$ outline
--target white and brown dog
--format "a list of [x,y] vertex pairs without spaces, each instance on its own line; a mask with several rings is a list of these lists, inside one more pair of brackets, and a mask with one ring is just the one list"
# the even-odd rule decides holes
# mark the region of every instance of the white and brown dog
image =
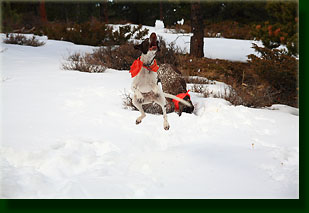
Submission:
[[144,40],[141,44],[133,46],[134,48],[140,50],[142,53],[140,57],[133,63],[130,70],[133,80],[131,88],[134,93],[132,101],[135,107],[141,112],[141,116],[137,117],[136,124],[139,124],[146,115],[142,107],[142,105],[154,102],[161,106],[163,112],[164,124],[164,129],[168,130],[170,126],[167,120],[166,109],[166,98],[175,99],[188,106],[191,106],[191,104],[184,100],[168,93],[164,93],[158,84],[157,80],[157,73],[158,67],[155,60],[156,53],[160,50],[158,43],[156,34],[152,33],[149,39]]

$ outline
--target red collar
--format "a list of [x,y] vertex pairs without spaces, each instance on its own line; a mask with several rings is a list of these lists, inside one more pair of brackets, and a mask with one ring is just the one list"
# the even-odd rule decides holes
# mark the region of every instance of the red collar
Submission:
[[147,67],[148,66],[143,65],[143,63],[140,59],[140,57],[134,61],[130,68],[131,77],[133,78],[134,77],[139,73],[142,67],[143,67],[149,70],[150,71],[157,72],[157,71],[159,68],[156,62],[156,60],[154,60],[154,62],[151,66]]
[[[190,99],[190,96],[189,91],[191,90],[189,90],[185,93],[181,93],[175,96],[180,98],[183,99],[187,96],[189,96]],[[179,101],[174,99],[172,100],[174,103],[175,107],[175,111],[179,111]]]

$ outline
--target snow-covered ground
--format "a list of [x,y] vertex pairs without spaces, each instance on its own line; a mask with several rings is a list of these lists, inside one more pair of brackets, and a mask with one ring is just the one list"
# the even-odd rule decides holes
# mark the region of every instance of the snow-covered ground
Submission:
[[[0,152],[1,198],[299,198],[299,122],[298,109],[282,105],[275,105],[269,108],[255,109],[239,106],[233,106],[223,99],[203,98],[195,93],[190,93],[195,107],[195,114],[182,114],[181,118],[175,113],[167,114],[171,127],[169,131],[163,130],[163,119],[161,115],[148,114],[140,125],[135,125],[135,119],[139,116],[139,112],[122,108],[122,93],[130,91],[131,78],[129,72],[109,69],[104,73],[85,73],[61,70],[61,64],[66,56],[76,51],[83,52],[91,52],[93,47],[73,44],[69,42],[49,40],[45,37],[38,37],[47,43],[40,47],[31,47],[5,44],[1,43],[0,53],[1,59],[1,148]],[[217,38],[205,39],[206,56],[243,61],[252,51],[250,41]],[[174,41],[182,47],[188,46],[189,37],[169,33],[158,27],[149,32],[155,31],[169,42]],[[214,91],[219,91],[224,84],[209,85]]]

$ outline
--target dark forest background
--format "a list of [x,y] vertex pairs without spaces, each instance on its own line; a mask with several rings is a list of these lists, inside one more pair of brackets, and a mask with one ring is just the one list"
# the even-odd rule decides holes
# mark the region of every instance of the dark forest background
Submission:
[[[143,1],[142,3],[136,2],[111,1],[71,2],[63,2],[61,3],[44,1],[30,2],[10,2],[2,1],[2,10],[3,30],[11,30],[15,27],[20,26],[30,27],[38,24],[42,21],[59,22],[70,22],[81,23],[89,21],[94,18],[106,23],[129,23],[153,26],[157,19],[163,20],[166,27],[172,27],[176,25],[179,20],[184,19],[185,24],[190,24],[191,16],[191,3],[179,1],[159,1],[151,2]],[[284,22],[288,19],[297,17],[297,1],[284,3],[286,9],[279,10],[275,7],[281,7],[282,2],[274,1],[247,1],[243,2],[239,1],[234,2],[228,1],[201,1],[201,5],[203,13],[203,19],[207,24],[216,23],[227,21],[233,21],[243,25],[248,25],[262,23],[266,21],[271,23]],[[292,14],[277,14],[285,11],[280,10],[291,10]]]

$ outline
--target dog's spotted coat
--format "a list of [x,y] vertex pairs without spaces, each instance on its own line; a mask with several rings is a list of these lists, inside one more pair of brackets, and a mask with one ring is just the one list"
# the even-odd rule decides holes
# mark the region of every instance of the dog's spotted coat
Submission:
[[[165,93],[162,90],[158,85],[158,73],[149,69],[144,66],[148,67],[154,63],[154,59],[158,50],[159,52],[160,50],[158,43],[156,34],[152,33],[149,39],[144,40],[140,45],[135,45],[134,48],[140,50],[142,53],[140,60],[143,64],[137,75],[133,79],[131,88],[134,93],[132,101],[133,105],[142,113],[136,120],[136,124],[139,124],[146,115],[143,108],[143,105],[151,103],[156,103],[161,107],[163,115],[164,121],[164,129],[167,130],[170,128],[169,124],[167,120],[166,109],[167,106],[166,97],[176,99],[184,104],[188,106],[192,106],[190,103],[177,97],[173,94]],[[174,77],[171,74],[170,78]],[[161,69],[165,68],[164,65]],[[164,81],[162,77],[163,82]]]

